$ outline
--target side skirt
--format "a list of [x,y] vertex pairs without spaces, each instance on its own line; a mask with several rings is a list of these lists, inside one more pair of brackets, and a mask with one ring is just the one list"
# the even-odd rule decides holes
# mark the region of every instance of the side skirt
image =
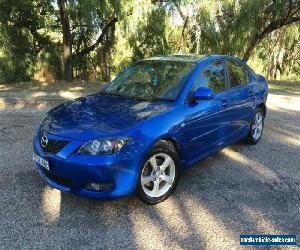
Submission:
[[242,131],[244,132],[239,134],[241,135],[237,137],[236,134],[227,139],[227,141],[223,144],[215,149],[203,154],[195,159],[189,162],[181,162],[181,169],[183,169],[183,170],[191,167],[195,165],[195,164],[208,157],[211,155],[215,154],[215,153],[220,151],[225,148],[241,140],[246,137],[248,133],[248,129],[244,131]]

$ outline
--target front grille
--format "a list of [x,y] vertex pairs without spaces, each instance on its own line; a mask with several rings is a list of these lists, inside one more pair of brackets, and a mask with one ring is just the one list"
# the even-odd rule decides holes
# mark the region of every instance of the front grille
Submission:
[[62,150],[68,143],[68,141],[62,140],[53,140],[49,139],[47,144],[46,145],[42,145],[41,141],[43,134],[41,134],[39,142],[42,149],[44,153],[48,153],[55,154]]
[[86,189],[91,190],[89,191],[100,192],[105,191],[109,189],[113,186],[113,183],[111,182],[105,182],[101,183],[88,183],[86,187]]
[[70,187],[72,182],[70,179],[65,178],[57,176],[47,171],[43,171],[43,172],[46,176],[49,179],[58,184],[66,187]]

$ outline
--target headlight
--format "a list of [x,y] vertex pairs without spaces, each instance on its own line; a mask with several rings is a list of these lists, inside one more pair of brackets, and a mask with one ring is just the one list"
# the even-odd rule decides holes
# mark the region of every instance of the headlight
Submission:
[[101,139],[93,140],[89,141],[82,146],[78,151],[79,154],[90,155],[112,154],[113,154],[119,151],[120,151],[121,148],[128,144],[131,140],[131,139],[127,137],[123,137],[121,138],[113,138]]
[[45,117],[44,117],[40,123],[41,127],[44,127],[47,123],[49,121],[49,117],[48,112]]

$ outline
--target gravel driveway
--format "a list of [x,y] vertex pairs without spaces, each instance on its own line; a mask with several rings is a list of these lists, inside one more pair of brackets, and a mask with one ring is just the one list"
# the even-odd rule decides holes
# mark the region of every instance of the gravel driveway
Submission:
[[60,249],[102,249],[123,248],[160,249],[164,248],[219,249],[246,249],[239,246],[239,234],[297,234],[298,246],[300,237],[300,89],[282,89],[274,87],[269,96],[268,109],[263,139],[255,146],[250,146],[240,143],[227,148],[203,161],[183,173],[177,189],[173,196],[161,204],[154,206],[148,206],[133,197],[107,202],[88,199],[61,192],[46,185],[35,170],[31,159],[32,151],[32,140],[34,132],[46,110],[22,108],[18,110],[0,110],[0,249],[38,249],[45,248]]

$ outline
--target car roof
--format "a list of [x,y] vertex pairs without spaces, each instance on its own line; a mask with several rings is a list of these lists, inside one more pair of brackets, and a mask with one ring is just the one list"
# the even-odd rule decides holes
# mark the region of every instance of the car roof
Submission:
[[188,54],[173,54],[169,55],[160,55],[153,57],[148,58],[142,61],[157,60],[168,61],[191,62],[189,63],[197,62],[206,57],[208,56],[206,55]]
[[169,55],[160,55],[153,57],[148,58],[141,61],[160,61],[158,60],[165,61],[172,61],[194,63],[199,63],[205,59],[218,59],[222,58],[231,59],[236,59],[240,60],[239,58],[232,56],[226,55],[212,54],[208,55],[188,54],[173,54]]

